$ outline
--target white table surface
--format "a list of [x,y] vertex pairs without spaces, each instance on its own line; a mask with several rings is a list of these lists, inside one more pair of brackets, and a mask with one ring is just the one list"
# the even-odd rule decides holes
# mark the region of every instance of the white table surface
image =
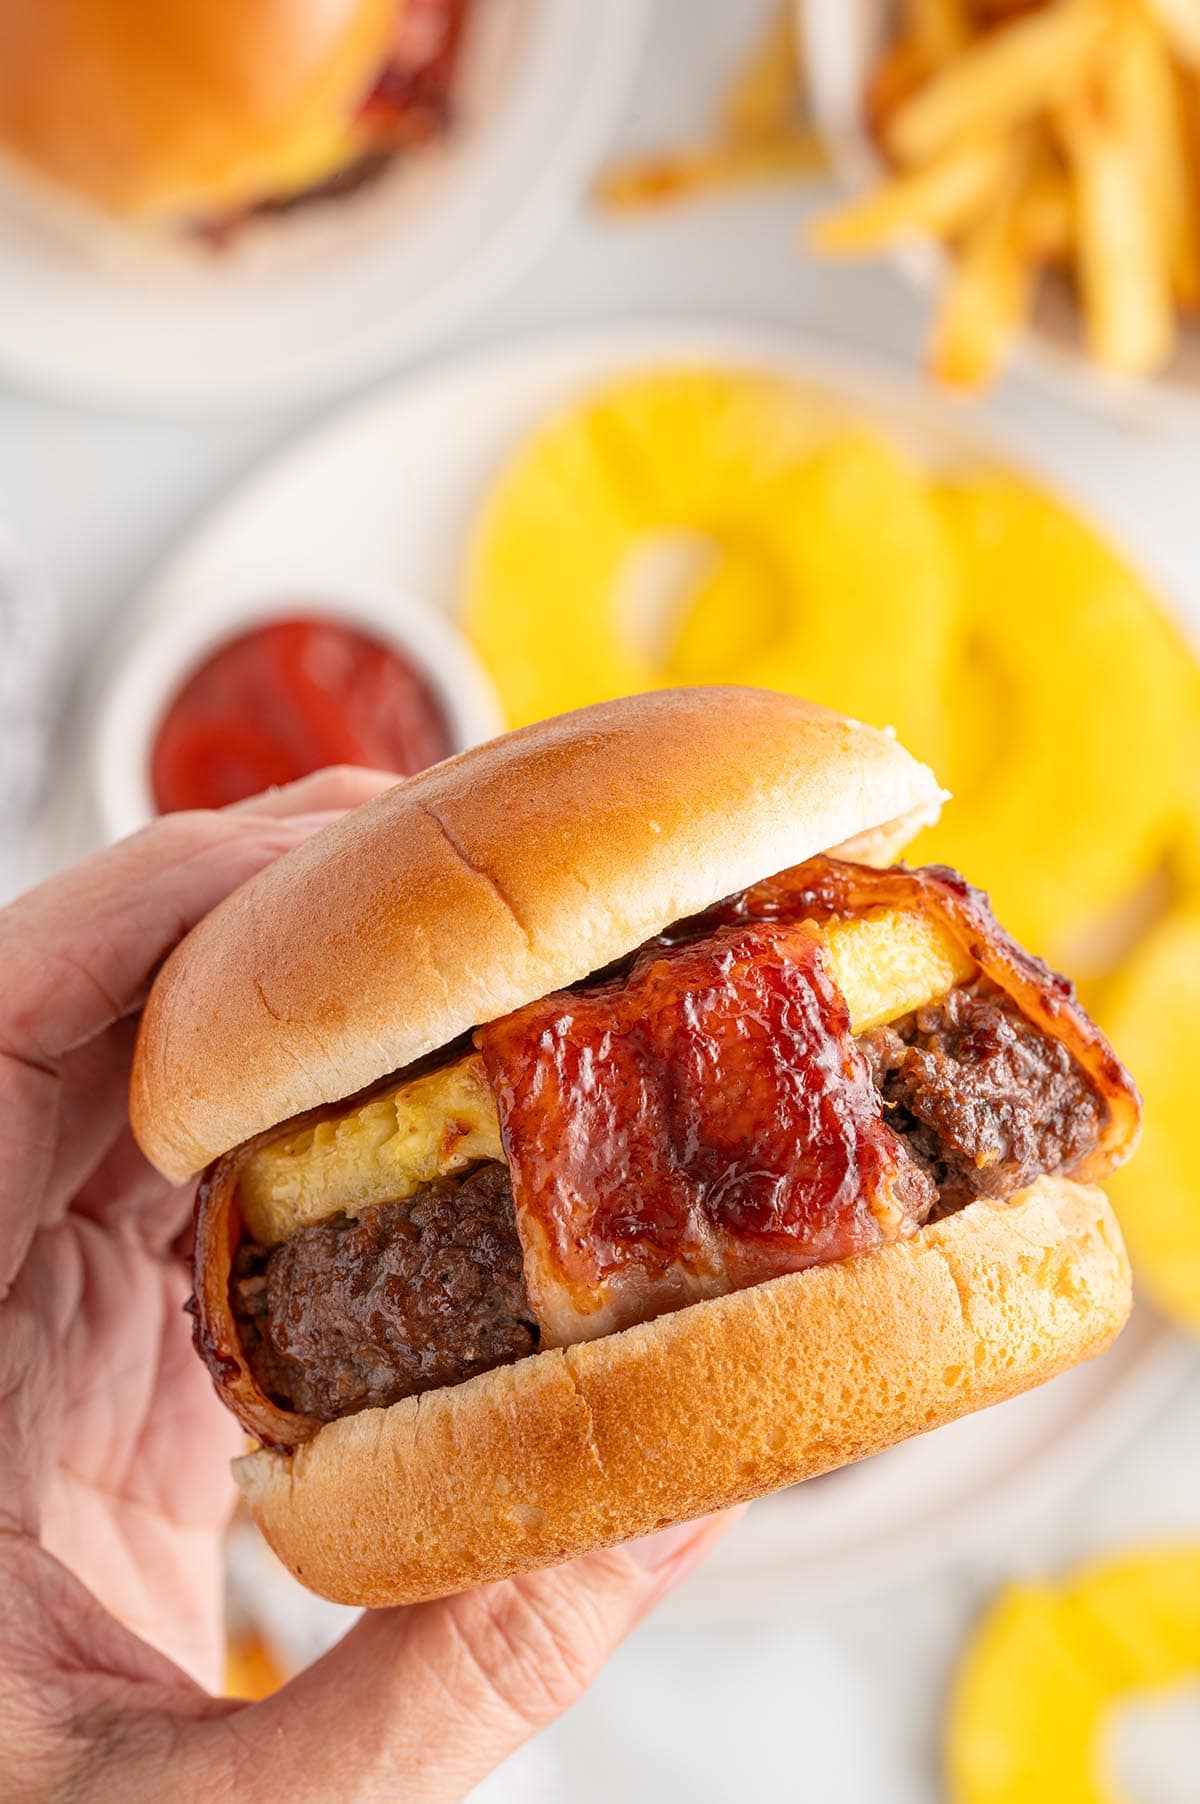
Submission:
[[[1054,1570],[1081,1555],[1156,1534],[1200,1534],[1200,1385],[1192,1383],[1079,1495],[1013,1539],[936,1578],[760,1625],[747,1621],[699,1631],[670,1605],[619,1653],[589,1698],[548,1738],[544,1756],[512,1772],[517,1793],[607,1804],[615,1796],[639,1804],[685,1796],[695,1804],[740,1798],[929,1804],[941,1795],[937,1772],[938,1717],[955,1650],[972,1615],[1003,1575]],[[763,322],[912,364],[921,339],[922,305],[897,277],[881,266],[831,270],[806,263],[795,249],[795,220],[815,194],[776,190],[619,224],[580,213],[499,301],[425,360],[548,328],[594,321],[686,316]],[[325,410],[301,407],[218,423],[147,420],[89,412],[0,388],[0,517],[46,567],[60,596],[71,668],[77,679],[121,604],[198,513]],[[1133,435],[1078,413],[1020,380],[1010,380],[981,418],[1058,472],[1200,622],[1200,519],[1195,476],[1200,439]],[[659,0],[638,86],[619,137],[623,149],[696,132],[752,10],[711,0]],[[1145,1800],[1194,1798],[1195,1759],[1192,1776],[1144,1777]]]

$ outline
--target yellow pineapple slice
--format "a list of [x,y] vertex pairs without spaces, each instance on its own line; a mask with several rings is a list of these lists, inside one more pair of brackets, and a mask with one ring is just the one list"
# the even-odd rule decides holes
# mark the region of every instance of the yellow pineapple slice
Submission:
[[918,842],[912,856],[954,862],[990,891],[998,913],[1018,938],[1055,960],[1072,933],[1115,912],[1161,863],[1194,776],[1188,746],[1200,715],[1200,677],[1189,653],[1135,573],[1093,532],[1050,497],[1012,476],[988,472],[942,484],[942,510],[957,547],[966,615],[944,696],[953,730],[948,761],[938,771],[953,796],[938,825]]
[[815,407],[793,385],[744,371],[681,368],[623,377],[550,418],[516,452],[493,484],[474,528],[467,561],[464,624],[496,683],[510,724],[520,724],[587,703],[661,685],[666,679],[653,636],[631,615],[623,581],[637,552],[654,537],[683,531],[701,535],[715,548],[754,540],[753,516],[767,490],[810,452],[822,429]]
[[953,1688],[946,1729],[946,1762],[951,1804],[1126,1804],[1107,1769],[1111,1724],[1117,1707],[1130,1699],[1200,1677],[1200,1544],[1137,1551],[1078,1571],[1060,1586],[1024,1585],[1005,1589],[972,1634]]
[[[678,368],[621,378],[548,422],[523,445],[496,481],[477,522],[468,557],[464,619],[514,725],[620,693],[672,683],[745,682],[798,691],[879,724],[893,724],[917,753],[936,760],[944,733],[943,710],[932,702],[943,674],[954,607],[954,570],[941,521],[919,470],[876,435],[839,425],[827,402],[789,383],[746,371]],[[688,560],[667,600],[644,604],[631,580],[648,548],[683,537],[705,554]]]
[[954,1683],[947,1730],[946,1763],[951,1804],[1117,1804],[1097,1769],[1099,1734],[1111,1697],[1102,1680],[1081,1658],[1071,1638],[1063,1635],[1057,1594],[1047,1586],[1012,1586],[1003,1591],[973,1635]]
[[[867,430],[842,427],[768,494],[739,530],[752,532],[751,544],[777,574],[777,606],[758,620],[755,636],[746,635],[744,608],[731,609],[718,584],[696,594],[667,659],[669,677],[682,682],[733,681],[792,691],[877,724],[891,724],[914,753],[938,767],[946,755],[946,720],[941,698],[959,597],[951,548],[923,472],[886,440]],[[732,612],[742,631],[740,645],[721,644],[722,615]]]
[[1145,1105],[1142,1143],[1133,1162],[1108,1180],[1139,1278],[1160,1309],[1183,1326],[1200,1333],[1200,1171],[1195,1154],[1195,1070],[1200,1058],[1200,896],[1194,901],[1169,912],[1150,933],[1115,980],[1101,1010],[1102,1021],[1142,1089]]

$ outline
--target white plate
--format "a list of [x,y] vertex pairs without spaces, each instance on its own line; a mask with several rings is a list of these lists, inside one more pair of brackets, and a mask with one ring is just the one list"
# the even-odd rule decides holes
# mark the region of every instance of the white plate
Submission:
[[[1083,349],[1078,308],[1065,283],[1048,281],[1041,288],[1030,329],[1020,336],[1013,353],[1024,367],[1076,403],[1099,409],[1134,427],[1155,430],[1171,427],[1200,428],[1200,330],[1189,324],[1182,329],[1175,358],[1160,376],[1141,380],[1105,370],[1089,359]],[[868,77],[885,43],[896,9],[894,0],[795,0],[814,116],[831,146],[835,174],[851,193],[862,189],[879,177],[884,167],[866,129],[862,102]],[[896,248],[894,261],[917,286],[932,293],[944,278],[945,260],[940,247],[931,240],[912,239]]]
[[[847,359],[775,334],[733,328],[668,325],[577,334],[466,359],[395,386],[331,422],[255,476],[188,539],[139,599],[138,607],[160,612],[282,564],[341,573],[350,585],[388,583],[450,610],[455,604],[464,531],[499,459],[548,411],[632,364],[731,361],[794,377],[822,394],[831,407],[859,407],[933,462],[978,459],[1022,465],[994,443],[946,427],[935,400],[862,359]],[[770,1608],[797,1593],[883,1581],[938,1563],[1086,1476],[1158,1402],[1187,1353],[1144,1307],[1108,1355],[1031,1394],[760,1505],[708,1566],[689,1597],[699,1609]]]
[[59,206],[48,212],[11,183],[0,193],[0,369],[19,381],[66,396],[143,409],[246,410],[264,402],[329,390],[421,348],[480,306],[554,230],[601,157],[629,90],[643,33],[646,0],[610,0],[594,7],[575,0],[482,0],[470,22],[455,96],[460,123],[446,142],[398,162],[378,184],[337,202],[250,226],[228,254],[153,248]]

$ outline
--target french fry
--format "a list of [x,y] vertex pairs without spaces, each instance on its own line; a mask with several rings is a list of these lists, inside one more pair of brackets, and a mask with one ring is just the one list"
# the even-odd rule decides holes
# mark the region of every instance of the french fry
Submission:
[[1200,69],[1200,0],[1148,0],[1149,7],[1161,26],[1172,52],[1179,60],[1195,69]]
[[1176,295],[1185,307],[1200,305],[1200,181],[1190,145],[1179,80],[1164,39],[1153,18],[1140,4],[1129,4],[1122,17],[1105,79],[1121,131],[1137,148],[1141,159],[1146,196],[1166,245],[1166,257]]
[[614,164],[600,173],[593,190],[593,198],[604,209],[615,212],[643,211],[688,199],[699,198],[723,188],[786,178],[825,167],[825,147],[815,133],[800,127],[789,135],[756,145],[730,146],[719,144],[683,147]]
[[906,35],[916,46],[926,70],[939,69],[964,49],[971,38],[971,26],[967,11],[966,0],[905,0],[903,11]]
[[1017,230],[1027,256],[1038,264],[1061,263],[1070,256],[1074,243],[1074,206],[1072,190],[1065,167],[1048,142],[1043,141],[1035,153],[1033,164],[1017,205]]
[[1111,13],[1106,0],[1059,0],[975,41],[894,111],[887,132],[888,149],[903,163],[922,163],[962,140],[1005,132],[1027,121],[1072,91],[1110,29]]
[[929,71],[921,50],[909,34],[901,34],[884,51],[870,74],[863,99],[864,122],[870,137],[877,142],[885,142],[889,122],[900,104],[920,88]]
[[1058,128],[1073,174],[1076,199],[1077,269],[1089,349],[1099,362],[1125,373],[1147,374],[1161,367],[1171,355],[1175,334],[1169,262],[1156,211],[1148,199],[1139,145],[1125,134],[1108,96],[1095,90],[1075,95],[1058,109]]
[[929,353],[930,370],[941,382],[963,389],[980,389],[996,376],[1009,343],[1028,314],[1034,278],[1034,265],[1029,255],[1021,212],[1033,161],[1029,142],[1019,140],[1013,147],[1009,165],[988,208],[965,232],[936,318]]
[[1006,148],[1002,142],[972,144],[925,165],[921,169],[894,177],[873,191],[809,222],[805,233],[810,247],[824,255],[852,256],[872,253],[905,237],[929,233],[952,234],[962,230],[982,212],[1001,185],[1006,165]]
[[767,24],[727,89],[720,107],[720,134],[731,143],[750,145],[773,141],[787,135],[796,124],[801,103],[802,85],[793,0],[774,0]]

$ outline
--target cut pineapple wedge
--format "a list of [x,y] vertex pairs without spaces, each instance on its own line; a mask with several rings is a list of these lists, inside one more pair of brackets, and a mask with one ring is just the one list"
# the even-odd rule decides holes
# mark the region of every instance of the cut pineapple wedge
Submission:
[[351,1215],[380,1202],[405,1200],[435,1177],[454,1174],[479,1161],[503,1158],[495,1101],[477,1054],[384,1091],[345,1115],[304,1126],[255,1150],[238,1178],[243,1217],[252,1236],[264,1244],[276,1244],[295,1231],[340,1212]]
[[[454,1174],[479,1161],[503,1158],[496,1104],[478,1056],[473,1054],[441,1069],[397,1085],[343,1115],[301,1127],[253,1151],[238,1180],[242,1211],[249,1232],[262,1244],[276,1244],[295,1231],[341,1212],[352,1216],[380,1202],[405,1200],[435,1177]],[[933,1000],[971,975],[976,967],[943,925],[918,911],[880,909],[826,926],[824,935],[833,974],[848,1004],[853,1032],[861,1032],[905,1014]]]
[[849,1007],[852,1031],[858,1034],[910,1012],[934,1000],[973,975],[977,966],[940,921],[915,910],[880,909],[829,924],[825,935],[833,974]]

